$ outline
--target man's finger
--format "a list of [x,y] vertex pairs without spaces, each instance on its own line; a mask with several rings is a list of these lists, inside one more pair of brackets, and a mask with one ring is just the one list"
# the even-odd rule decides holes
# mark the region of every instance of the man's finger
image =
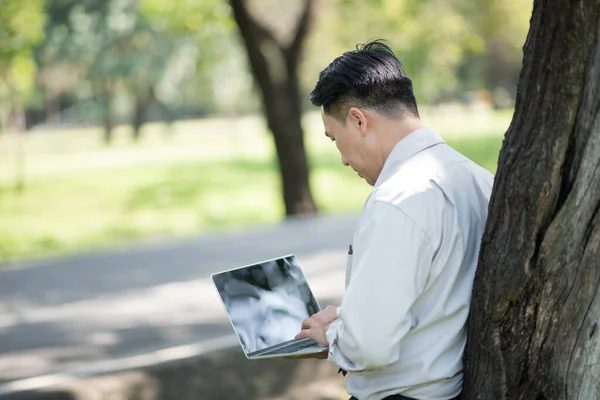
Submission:
[[303,330],[299,333],[296,335],[295,339],[300,340],[298,339],[309,338],[310,336],[310,330],[308,329],[304,329],[306,330]]
[[303,321],[301,329],[303,330],[311,328],[312,324],[313,326],[314,321],[312,318],[308,318]]

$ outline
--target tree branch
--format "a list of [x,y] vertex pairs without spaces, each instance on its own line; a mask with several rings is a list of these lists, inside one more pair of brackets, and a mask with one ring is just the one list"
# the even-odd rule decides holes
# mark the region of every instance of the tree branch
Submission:
[[270,32],[259,24],[251,15],[246,4],[245,0],[229,0],[240,34],[244,42],[251,70],[253,71],[253,75],[261,91],[265,92],[270,84],[269,68],[268,61],[261,50],[261,43],[265,40],[272,40],[277,44],[276,40]]
[[[234,13],[234,17],[238,23],[240,30],[254,31],[248,33],[257,35],[257,41],[261,41],[266,40],[278,44],[277,40],[273,33],[257,21],[251,14],[245,0],[230,0],[230,4]],[[243,31],[241,36],[244,36]]]
[[290,44],[285,50],[286,57],[294,64],[297,62],[301,54],[302,47],[305,38],[309,32],[314,10],[315,0],[305,0],[304,5],[300,19],[299,19],[293,39]]

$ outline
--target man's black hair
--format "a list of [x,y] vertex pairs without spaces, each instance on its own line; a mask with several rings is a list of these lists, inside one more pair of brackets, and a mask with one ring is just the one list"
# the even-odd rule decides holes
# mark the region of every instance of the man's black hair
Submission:
[[335,60],[320,73],[318,81],[309,98],[312,104],[318,107],[322,106],[325,113],[345,123],[345,118],[350,107],[354,106],[372,109],[385,116],[396,119],[401,118],[408,114],[419,117],[418,110],[411,81],[403,69],[401,64],[390,47],[381,40],[375,40],[357,46],[355,50],[346,52]]

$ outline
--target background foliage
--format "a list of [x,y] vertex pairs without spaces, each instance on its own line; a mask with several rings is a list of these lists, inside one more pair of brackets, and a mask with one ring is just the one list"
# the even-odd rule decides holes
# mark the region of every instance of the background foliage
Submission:
[[[273,143],[259,114],[262,109],[229,3],[225,0],[4,0],[0,1],[0,249],[0,260],[92,249],[141,238],[174,236],[278,220],[282,213]],[[509,124],[532,3],[524,0],[319,0],[299,70],[302,96],[309,94],[320,71],[336,56],[371,38],[386,38],[412,78],[423,115],[456,147],[494,172],[502,135]],[[308,155],[311,166],[311,182],[319,208],[325,212],[352,212],[359,209],[369,188],[342,167],[335,149],[322,140],[321,121],[308,102],[304,102]],[[247,0],[248,5],[256,19],[284,42],[290,37],[303,1]]]

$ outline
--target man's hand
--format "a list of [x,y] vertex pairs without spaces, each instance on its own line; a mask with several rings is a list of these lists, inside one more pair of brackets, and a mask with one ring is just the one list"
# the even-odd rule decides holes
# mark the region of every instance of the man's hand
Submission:
[[337,308],[333,306],[329,306],[303,321],[300,333],[296,337],[296,339],[311,338],[324,345],[328,344],[325,334],[331,323],[337,319]]

